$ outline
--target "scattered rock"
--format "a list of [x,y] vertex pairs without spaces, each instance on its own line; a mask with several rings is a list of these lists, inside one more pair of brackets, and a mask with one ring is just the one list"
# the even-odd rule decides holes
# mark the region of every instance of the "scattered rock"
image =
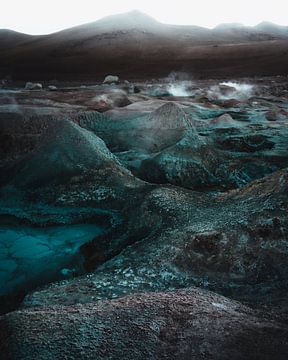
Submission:
[[108,93],[95,96],[94,98],[89,101],[86,102],[87,106],[88,105],[95,110],[96,110],[100,112],[104,112],[115,108],[116,107],[124,107],[130,104],[131,104],[130,100],[128,99],[127,94],[125,91],[118,89],[113,89],[113,91],[108,92]]
[[49,85],[48,88],[48,90],[52,91],[56,91],[57,90],[57,86],[53,85]]
[[41,90],[43,87],[41,83],[37,83],[27,82],[25,86],[25,89],[28,90]]
[[224,114],[214,119],[209,123],[214,126],[216,127],[214,128],[237,128],[241,127],[241,123],[237,121],[234,120],[231,115],[227,114]]
[[221,105],[223,106],[221,107],[228,108],[237,107],[243,102],[237,99],[225,99],[227,100],[222,100]]
[[288,111],[283,110],[285,109],[279,109],[279,108],[277,109],[268,111],[266,114],[266,119],[269,121],[284,121],[288,119]]
[[106,76],[103,82],[103,84],[110,84],[115,83],[115,84],[119,83],[119,77],[117,76],[110,75]]

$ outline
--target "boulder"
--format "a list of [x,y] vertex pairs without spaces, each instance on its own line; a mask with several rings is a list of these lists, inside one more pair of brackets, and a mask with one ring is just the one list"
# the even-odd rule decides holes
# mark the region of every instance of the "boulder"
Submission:
[[127,94],[124,90],[120,89],[112,89],[112,91],[110,91],[104,94],[98,95],[95,96],[95,97],[88,101],[86,101],[86,105],[87,105],[94,110],[96,110],[100,112],[103,112],[119,107],[119,108],[124,107],[130,104],[131,104],[130,100],[128,99]]
[[128,95],[129,94],[139,93],[140,91],[140,89],[138,87],[131,83],[126,83],[124,82],[123,90],[127,91]]
[[225,99],[227,100],[222,100],[221,105],[223,108],[227,108],[238,107],[242,102],[240,100],[236,99]]
[[277,108],[266,112],[266,119],[269,121],[283,121],[288,119],[288,111],[287,111],[283,109]]
[[25,89],[28,90],[41,90],[43,87],[41,83],[37,83],[27,82],[25,86]]
[[106,76],[103,82],[103,84],[114,84],[112,83],[116,84],[119,83],[119,77],[117,76],[111,75],[107,75],[109,76]]
[[57,87],[53,85],[49,85],[48,88],[48,90],[52,91],[56,91],[57,89]]

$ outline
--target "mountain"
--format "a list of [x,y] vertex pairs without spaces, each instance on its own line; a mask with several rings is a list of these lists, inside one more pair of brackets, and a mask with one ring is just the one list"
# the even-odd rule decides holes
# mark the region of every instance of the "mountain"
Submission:
[[129,29],[134,27],[139,28],[143,27],[145,29],[161,27],[161,26],[166,26],[160,23],[152,17],[141,12],[136,10],[130,12],[121,14],[108,16],[97,21],[93,23],[95,26],[99,26],[103,29],[105,27],[110,29],[113,28],[125,28]]
[[25,34],[10,30],[6,29],[0,29],[0,50],[5,50],[12,47],[18,46],[21,44],[31,41],[37,37],[34,36]]
[[78,26],[45,36],[30,36],[19,33],[2,36],[0,42],[1,57],[0,62],[0,79],[9,75],[14,79],[32,80],[59,79],[101,79],[109,73],[116,73],[122,77],[133,79],[167,76],[172,70],[185,71],[191,73],[196,77],[230,76],[269,75],[287,73],[288,47],[288,33],[287,28],[271,24],[263,23],[255,27],[246,27],[239,24],[223,24],[211,30],[196,26],[186,26],[162,24],[151,17],[138,11],[133,11],[128,13],[106,17],[95,22]]
[[275,35],[276,36],[288,37],[288,26],[282,26],[274,24],[273,23],[264,21],[255,26],[255,28],[258,32],[259,31]]

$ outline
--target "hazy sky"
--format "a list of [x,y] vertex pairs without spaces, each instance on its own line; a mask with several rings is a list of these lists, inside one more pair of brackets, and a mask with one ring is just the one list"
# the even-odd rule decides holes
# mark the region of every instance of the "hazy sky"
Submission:
[[213,27],[220,23],[227,22],[238,22],[248,25],[254,25],[264,20],[274,22],[283,25],[288,25],[288,18],[287,14],[288,0],[275,0],[271,1],[259,0],[168,0],[164,1],[160,0],[80,0],[8,0],[1,3],[0,22],[0,28],[7,28],[31,34],[46,34],[83,23],[94,21],[107,15],[124,12],[137,9],[146,13],[152,16],[163,23],[178,24],[190,24],[208,27]]

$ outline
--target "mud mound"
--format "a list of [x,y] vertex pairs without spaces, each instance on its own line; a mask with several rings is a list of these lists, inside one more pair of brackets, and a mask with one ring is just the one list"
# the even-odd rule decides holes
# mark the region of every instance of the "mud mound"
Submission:
[[31,186],[47,184],[54,181],[61,182],[86,171],[104,169],[110,167],[115,169],[120,168],[120,164],[117,159],[108,149],[103,141],[98,137],[92,133],[67,120],[63,120],[56,123],[54,127],[47,129],[38,147],[34,150],[32,155],[21,164],[13,183],[18,186]]

